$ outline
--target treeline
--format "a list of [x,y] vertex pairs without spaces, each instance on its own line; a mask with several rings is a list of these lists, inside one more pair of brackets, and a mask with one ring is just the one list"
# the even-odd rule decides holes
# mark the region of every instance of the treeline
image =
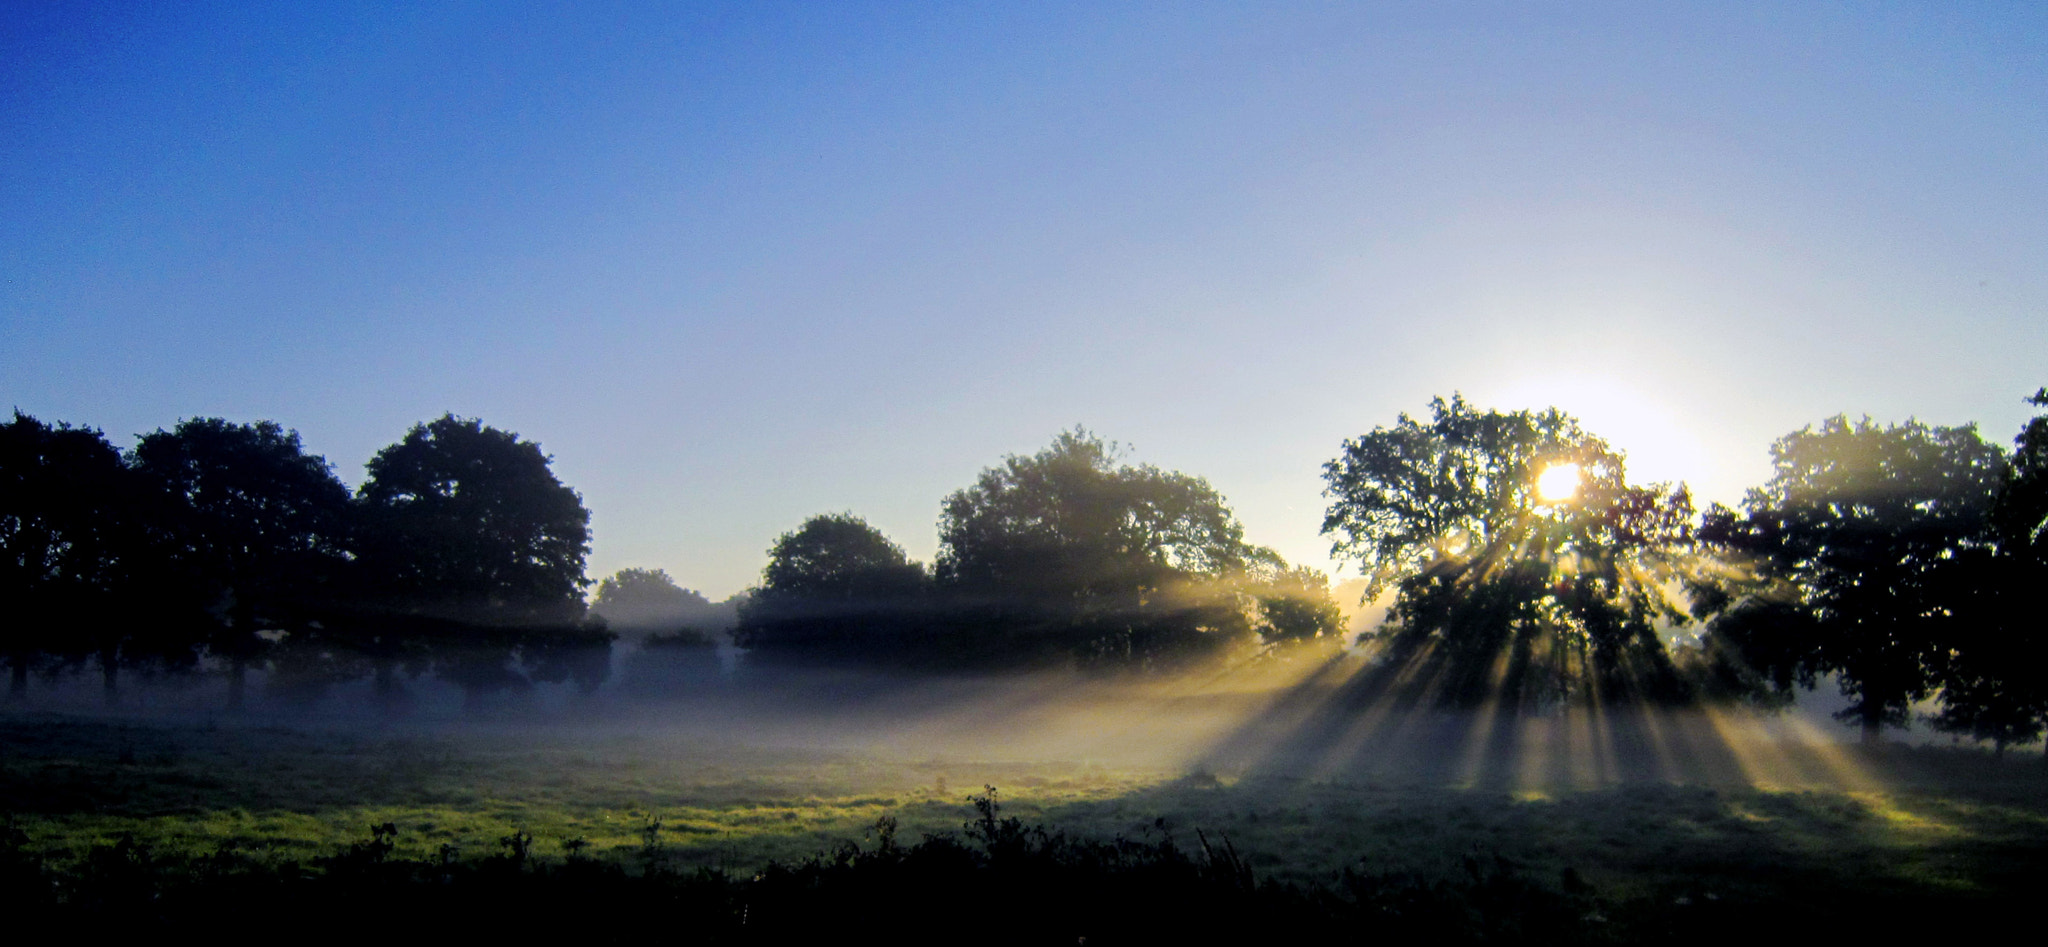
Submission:
[[448,416],[418,425],[371,460],[361,489],[350,493],[322,457],[305,453],[297,434],[269,421],[241,424],[200,417],[143,436],[124,454],[95,430],[41,422],[17,412],[0,432],[0,587],[8,608],[0,643],[16,698],[27,693],[32,673],[96,667],[109,703],[119,701],[122,669],[187,671],[210,659],[226,673],[230,707],[242,706],[249,672],[268,668],[271,687],[286,699],[315,700],[337,683],[368,678],[380,702],[394,709],[406,700],[404,680],[429,674],[461,687],[469,701],[538,681],[571,681],[593,690],[608,674],[610,633],[587,616],[583,599],[589,516],[578,495],[555,478],[539,446],[475,420]]
[[1342,620],[1322,572],[1290,565],[1272,549],[1252,545],[1220,494],[1199,477],[1121,462],[1119,447],[1077,427],[1034,455],[1010,457],[943,501],[937,560],[929,566],[909,560],[900,547],[853,513],[817,515],[775,540],[760,582],[740,608],[736,642],[776,661],[883,662],[919,667],[1024,667],[1057,664],[1121,668],[1162,668],[1229,651],[1339,634]]
[[[453,415],[418,425],[375,457],[353,495],[278,424],[196,419],[146,435],[124,455],[95,431],[16,416],[0,429],[0,591],[11,606],[0,644],[19,695],[35,672],[97,666],[113,697],[121,667],[221,668],[237,704],[248,672],[263,667],[280,693],[312,700],[338,682],[372,678],[381,702],[401,704],[406,680],[427,674],[459,685],[472,701],[546,680],[595,689],[607,678],[614,628],[642,633],[645,645],[708,645],[729,635],[754,661],[940,669],[1044,667],[1163,668],[1341,635],[1342,619],[1325,576],[1252,544],[1219,493],[1202,478],[1126,461],[1119,447],[1077,427],[1034,455],[1011,455],[941,502],[936,560],[924,565],[852,512],[815,515],[773,542],[759,586],[717,605],[652,569],[627,569],[603,581],[585,607],[588,513],[534,443]],[[1851,703],[1843,715],[1873,741],[1933,698],[1935,726],[2003,746],[2037,740],[2048,725],[2048,636],[2036,598],[2048,584],[2048,414],[2030,420],[2007,450],[1968,426],[1886,425],[1837,417],[1784,436],[1773,447],[1774,475],[1736,506],[1697,510],[1685,485],[1631,483],[1623,454],[1559,411],[1484,411],[1457,397],[1348,441],[1324,470],[1330,504],[1322,529],[1388,615],[1364,640],[1376,661],[1361,685],[1390,701],[1536,712],[1565,703],[1787,702],[1795,691],[1833,680]]]
[[184,674],[205,668],[226,677],[230,709],[243,707],[251,672],[263,671],[272,697],[312,703],[343,683],[370,680],[384,709],[403,709],[409,680],[428,676],[460,687],[469,705],[541,682],[572,682],[588,693],[605,682],[619,630],[648,648],[706,646],[728,636],[766,663],[854,663],[903,669],[995,669],[1063,663],[1100,667],[1159,667],[1229,648],[1335,634],[1341,622],[1323,576],[1250,544],[1220,496],[1201,478],[1121,463],[1117,446],[1077,429],[1033,457],[1013,457],[946,501],[943,553],[935,569],[909,561],[900,548],[852,514],[816,516],[776,542],[760,587],[716,605],[653,569],[626,569],[600,582],[586,607],[589,514],[537,445],[474,420],[448,416],[418,425],[370,460],[362,486],[351,494],[324,458],[306,453],[297,434],[274,423],[197,418],[143,436],[125,453],[95,430],[16,415],[0,429],[0,592],[10,604],[0,643],[15,698],[28,694],[32,678],[96,669],[110,704],[119,702],[123,669]]

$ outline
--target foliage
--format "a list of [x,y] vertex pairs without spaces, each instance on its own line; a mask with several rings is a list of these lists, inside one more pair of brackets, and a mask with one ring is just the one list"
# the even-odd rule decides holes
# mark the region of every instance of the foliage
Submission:
[[1718,614],[1711,629],[1782,689],[1796,682],[1811,689],[1821,675],[1834,674],[1852,705],[1840,715],[1861,725],[1865,742],[1876,742],[1884,725],[1905,725],[1907,709],[1934,687],[1958,629],[1957,611],[1967,609],[1966,572],[1955,564],[1976,556],[2004,465],[2003,452],[1981,440],[1973,426],[1935,427],[1915,421],[1889,426],[1839,416],[1780,438],[1773,448],[1774,477],[1748,494],[1741,514],[1717,506],[1707,516],[1701,534],[1731,562],[1731,570],[1702,590],[1702,605]]
[[[2029,420],[2015,439],[2015,450],[2011,458],[2011,468],[1994,507],[1992,519],[1996,538],[2002,549],[2039,561],[2048,561],[2048,413],[2041,413]],[[2026,400],[2037,408],[2048,408],[2048,387],[2044,387]]]
[[609,633],[585,623],[582,596],[589,516],[577,494],[555,479],[540,448],[511,434],[450,416],[414,427],[404,440],[379,453],[356,503],[322,459],[305,453],[297,434],[267,420],[245,425],[203,417],[143,436],[126,461],[97,432],[45,425],[19,413],[0,429],[0,582],[13,610],[0,639],[18,697],[38,663],[50,671],[96,657],[110,703],[123,667],[190,669],[203,649],[228,667],[231,705],[241,704],[246,670],[269,662],[273,692],[299,700],[318,698],[331,685],[373,672],[386,706],[398,706],[400,676],[434,667],[478,694],[560,679],[591,689],[608,673]]
[[660,569],[625,568],[599,582],[589,609],[615,629],[639,631],[673,632],[696,620],[700,620],[715,607],[699,592],[679,587],[665,571]]
[[763,599],[792,599],[850,601],[911,595],[919,592],[927,579],[923,567],[909,560],[901,548],[857,515],[845,513],[812,516],[797,529],[779,537],[771,548],[757,597]]
[[240,706],[244,668],[263,657],[268,645],[259,630],[314,621],[320,606],[336,594],[335,586],[349,555],[349,493],[322,457],[304,453],[298,435],[269,420],[237,425],[218,418],[198,418],[141,437],[131,463],[144,482],[167,498],[157,523],[165,540],[163,562],[177,578],[189,618],[199,621],[209,650],[232,663],[231,706]]
[[0,648],[12,668],[11,692],[18,697],[25,693],[30,667],[40,653],[61,653],[78,647],[80,638],[91,636],[99,647],[119,648],[122,633],[116,630],[120,594],[131,581],[142,545],[135,517],[137,493],[119,454],[98,431],[42,423],[17,411],[11,422],[0,426],[0,598],[4,598],[9,617],[0,624]]
[[27,604],[24,599],[70,587],[110,588],[114,584],[126,538],[121,531],[126,510],[119,506],[127,493],[120,454],[98,431],[61,424],[51,427],[17,411],[11,422],[0,426],[0,570],[6,593],[16,607]]
[[817,656],[862,660],[922,650],[927,643],[914,639],[931,618],[922,598],[929,580],[924,567],[910,560],[900,547],[857,515],[843,513],[812,516],[792,532],[781,535],[770,548],[761,583],[743,605],[735,639],[744,647],[777,650],[801,648]]
[[495,620],[557,619],[582,615],[585,562],[589,552],[589,515],[576,492],[557,481],[540,446],[474,420],[450,415],[414,426],[401,441],[378,452],[358,493],[364,508],[363,564],[379,592],[394,596],[414,610],[457,616],[482,616]]
[[364,597],[385,612],[357,623],[357,641],[379,666],[380,681],[404,651],[426,651],[438,675],[461,686],[472,710],[490,695],[526,689],[532,681],[514,663],[529,664],[544,679],[600,680],[608,667],[609,633],[584,628],[585,561],[589,552],[589,515],[577,493],[556,479],[540,446],[474,420],[449,416],[414,426],[401,441],[382,450],[368,463],[368,477],[359,491]]
[[1342,611],[1331,596],[1328,575],[1307,566],[1291,567],[1270,550],[1260,550],[1249,571],[1250,580],[1245,587],[1255,603],[1258,631],[1267,642],[1286,642],[1338,636],[1343,630]]
[[[1608,699],[1675,696],[1678,687],[1658,627],[1685,621],[1662,587],[1677,575],[1690,535],[1691,500],[1683,487],[1630,485],[1621,454],[1560,411],[1482,411],[1456,396],[1432,401],[1427,423],[1403,414],[1395,424],[1345,442],[1341,456],[1325,465],[1326,495],[1332,500],[1322,531],[1334,537],[1333,555],[1358,561],[1367,580],[1366,599],[1391,590],[1396,599],[1380,638],[1393,650],[1389,668],[1424,659],[1436,665],[1419,679],[1434,681],[1441,699],[1470,702],[1499,695],[1508,706],[1519,700],[1550,701],[1589,689]],[[1572,497],[1549,502],[1538,494],[1537,480],[1548,468],[1576,464],[1580,481]]]
[[1249,633],[1244,606],[1232,584],[1252,563],[1257,551],[1243,540],[1243,528],[1205,479],[1146,465],[1121,465],[1119,446],[1078,428],[1058,435],[1050,447],[1032,456],[1008,456],[1001,465],[983,471],[974,486],[952,493],[943,503],[936,579],[958,604],[981,610],[981,625],[1009,637],[1016,648],[1121,662],[1143,663],[1208,650]]
[[191,573],[240,591],[242,597],[258,599],[300,591],[296,586],[323,578],[322,572],[347,555],[348,492],[321,456],[304,454],[297,431],[287,431],[271,420],[235,425],[216,417],[186,420],[170,431],[159,430],[142,437],[134,453],[133,466],[151,485],[169,492],[181,505],[176,554],[192,561]]
[[[2048,413],[2036,415],[2023,426],[1991,507],[1987,541],[1959,551],[1944,570],[1958,603],[1947,659],[1939,670],[1941,709],[1933,721],[1938,728],[1988,741],[2000,752],[2009,744],[2037,741],[2048,727],[2048,626],[2041,617],[2039,593],[2048,586]],[[2027,399],[2034,406],[2048,408],[2048,387]]]
[[0,578],[11,613],[0,634],[12,671],[11,694],[25,696],[29,667],[39,655],[69,666],[89,656],[97,664],[108,704],[118,703],[122,667],[188,668],[196,659],[198,643],[179,622],[166,621],[159,603],[180,601],[187,583],[167,562],[177,504],[148,488],[97,430],[45,425],[17,412],[12,423],[0,427]]
[[1240,525],[1205,479],[1150,466],[1119,466],[1120,446],[1078,428],[1059,434],[1049,448],[1029,457],[1011,455],[999,466],[984,470],[974,486],[951,494],[943,504],[938,574],[945,583],[962,589],[1027,590],[1057,595],[1120,594],[1132,588],[1156,588],[1176,576],[1195,575],[1220,576],[1244,566],[1249,554]]

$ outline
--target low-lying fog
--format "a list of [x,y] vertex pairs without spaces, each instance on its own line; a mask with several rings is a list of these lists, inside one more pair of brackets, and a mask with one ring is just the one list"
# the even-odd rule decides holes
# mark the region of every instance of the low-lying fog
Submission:
[[908,759],[1083,762],[1175,772],[1401,781],[1509,789],[1589,788],[1636,780],[1857,788],[1868,780],[1842,746],[1855,732],[1826,718],[1827,702],[1803,694],[1802,707],[1776,714],[1740,708],[1560,707],[1518,713],[1501,708],[1446,710],[1375,696],[1356,686],[1367,658],[1331,647],[1162,675],[1054,671],[1000,675],[940,675],[757,666],[723,648],[640,648],[622,641],[610,679],[592,694],[565,684],[534,684],[467,701],[459,689],[426,676],[408,682],[404,706],[395,714],[376,713],[367,682],[334,685],[315,699],[285,697],[253,681],[247,711],[224,713],[224,681],[205,674],[130,675],[118,707],[105,707],[95,676],[41,679],[29,699],[9,705],[11,713],[54,713],[165,722],[451,732],[657,737],[698,746],[802,747]]

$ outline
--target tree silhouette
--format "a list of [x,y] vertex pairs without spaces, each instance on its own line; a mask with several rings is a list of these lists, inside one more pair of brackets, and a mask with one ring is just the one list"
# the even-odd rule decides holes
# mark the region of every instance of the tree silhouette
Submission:
[[[2029,419],[2016,439],[2009,474],[2000,491],[1993,513],[1993,523],[1997,540],[2002,548],[2038,561],[2048,561],[2048,412]],[[2028,398],[2028,404],[2048,409],[2048,386]]]
[[[1958,605],[1947,659],[1940,668],[1941,710],[1934,720],[1936,727],[1990,741],[2001,754],[2007,745],[2038,740],[2048,725],[2048,624],[2039,605],[2041,590],[2048,587],[2048,414],[2039,414],[2022,427],[1991,509],[1988,540],[1959,549],[1942,567],[1945,591]],[[2048,387],[2026,400],[2037,407],[2048,408]]]
[[917,593],[927,579],[924,568],[908,559],[902,548],[858,516],[843,513],[814,516],[806,520],[798,529],[780,536],[772,547],[757,598],[802,597],[813,600],[855,600]]
[[42,656],[89,650],[99,657],[110,699],[115,692],[121,648],[137,627],[124,619],[120,606],[138,558],[147,553],[138,519],[137,491],[119,453],[97,430],[47,425],[16,410],[11,421],[0,426],[0,598],[9,614],[0,624],[0,648],[10,667],[10,694],[17,699],[26,695],[31,666]]
[[671,633],[711,616],[716,607],[699,592],[679,587],[665,571],[660,569],[625,568],[599,582],[590,605],[591,612],[605,620],[612,629],[636,632]]
[[1119,465],[1120,447],[1078,428],[1058,435],[1050,447],[1032,456],[1012,456],[981,474],[974,486],[954,493],[943,504],[936,578],[957,602],[982,610],[983,635],[1000,628],[1022,650],[1081,655],[1087,659],[1142,663],[1207,650],[1248,633],[1249,627],[1238,589],[1223,582],[1241,577],[1257,551],[1243,540],[1243,529],[1217,492],[1201,478],[1148,466]]
[[908,559],[903,549],[857,515],[842,513],[814,516],[773,543],[761,583],[742,608],[736,639],[744,647],[779,649],[803,647],[841,653],[848,657],[904,657],[903,651],[916,645],[903,639],[919,622],[919,600],[929,580],[924,567]]
[[229,662],[229,708],[243,706],[247,669],[262,662],[269,646],[264,629],[285,630],[317,621],[320,606],[332,599],[339,573],[348,557],[349,494],[322,456],[304,454],[298,434],[268,420],[238,425],[218,418],[198,418],[141,437],[132,464],[147,484],[170,498],[164,524],[168,544],[166,562],[188,593],[183,616],[203,626],[207,650]]
[[368,464],[369,475],[359,491],[361,565],[367,593],[389,616],[380,630],[365,631],[361,646],[377,664],[381,691],[389,692],[391,668],[424,641],[439,673],[462,686],[472,707],[485,694],[524,687],[527,681],[511,667],[515,652],[524,645],[546,645],[550,635],[583,638],[585,563],[589,550],[589,515],[576,492],[558,481],[539,446],[507,432],[452,415],[414,426],[401,441],[380,451]]
[[1794,683],[1814,687],[1821,675],[1834,674],[1852,705],[1839,716],[1860,724],[1865,744],[1878,743],[1884,725],[1906,725],[1909,706],[1933,688],[1958,629],[1957,612],[1969,608],[1951,561],[1979,546],[2004,465],[2003,452],[1981,440],[1973,426],[1933,427],[1914,421],[1889,427],[1839,416],[1783,437],[1773,446],[1774,475],[1766,485],[1748,493],[1741,515],[1719,506],[1709,512],[1702,533],[1735,567],[1712,593],[1709,605],[1720,613],[1711,628],[1782,689]]
[[365,532],[362,558],[380,588],[405,600],[412,609],[466,619],[503,620],[580,617],[589,543],[589,515],[575,491],[560,483],[538,445],[471,419],[449,416],[414,426],[402,441],[380,451],[368,464],[368,478],[359,490]]
[[[1402,414],[1395,424],[1345,442],[1342,454],[1324,467],[1330,506],[1322,530],[1335,538],[1333,555],[1361,563],[1368,600],[1390,590],[1396,594],[1388,622],[1376,635],[1394,657],[1385,668],[1426,661],[1429,672],[1412,676],[1441,700],[1468,703],[1490,698],[1543,704],[1577,695],[1609,700],[1676,697],[1678,682],[1657,628],[1686,620],[1661,589],[1678,574],[1693,507],[1684,487],[1630,485],[1621,454],[1560,411],[1480,411],[1456,395],[1432,400],[1428,423]],[[1538,489],[1545,475],[1563,479],[1553,497]]]

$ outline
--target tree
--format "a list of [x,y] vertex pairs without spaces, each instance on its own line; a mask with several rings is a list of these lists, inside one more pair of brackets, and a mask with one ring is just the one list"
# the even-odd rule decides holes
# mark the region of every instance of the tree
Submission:
[[[2048,413],[2041,413],[2029,420],[2016,437],[2009,470],[1994,507],[1992,522],[2000,548],[2036,561],[2048,561]],[[2048,409],[2048,386],[2028,398],[2026,403]]]
[[9,615],[0,625],[0,644],[11,670],[10,694],[18,699],[26,695],[30,667],[41,656],[71,650],[75,644],[58,630],[83,626],[100,657],[110,700],[127,623],[120,621],[117,609],[140,546],[135,489],[119,452],[96,430],[47,425],[16,410],[11,422],[0,426],[0,596]]
[[770,548],[762,582],[742,608],[736,636],[741,645],[753,648],[803,647],[847,652],[848,657],[873,657],[879,652],[901,652],[909,644],[901,638],[917,624],[919,600],[929,580],[924,567],[908,558],[902,548],[857,515],[843,513],[812,516],[796,529],[780,536]]
[[1295,642],[1335,636],[1343,631],[1342,611],[1330,595],[1328,575],[1309,567],[1291,567],[1275,554],[1260,557],[1250,570],[1250,580],[1244,587],[1255,603],[1257,618],[1256,626],[1262,638],[1270,642]]
[[1498,696],[1505,704],[1558,701],[1575,693],[1613,699],[1676,696],[1677,683],[1658,627],[1686,620],[1661,589],[1677,572],[1689,535],[1692,504],[1683,486],[1629,484],[1621,454],[1558,410],[1483,413],[1456,395],[1433,400],[1427,424],[1402,413],[1395,424],[1346,441],[1340,456],[1324,466],[1330,505],[1322,532],[1334,537],[1333,555],[1359,562],[1366,581],[1365,599],[1396,593],[1387,624],[1376,634],[1400,663],[1427,659],[1439,699],[1464,703]]
[[1811,689],[1822,675],[1833,674],[1852,704],[1839,716],[1860,724],[1865,744],[1878,743],[1884,725],[1906,725],[1908,708],[1934,687],[1966,604],[1952,561],[1976,554],[2004,465],[2003,452],[1981,440],[1973,426],[1933,427],[1914,421],[1889,427],[1839,416],[1782,437],[1773,447],[1774,477],[1747,495],[1742,514],[1718,507],[1708,513],[1702,533],[1735,567],[1712,596],[1713,633],[1731,642],[1747,661],[1783,689],[1795,682]]
[[380,589],[401,599],[413,610],[496,621],[580,617],[589,543],[589,515],[577,493],[557,480],[541,447],[507,432],[452,415],[414,426],[403,440],[380,451],[368,464],[368,478],[358,492],[366,526],[363,554],[366,569]]
[[660,569],[626,568],[599,582],[590,606],[592,613],[602,618],[613,628],[642,632],[673,632],[710,616],[717,608],[700,593],[679,587],[665,571]]
[[1001,629],[1027,651],[1076,654],[1090,659],[1140,663],[1205,650],[1249,632],[1242,600],[1223,580],[1240,577],[1257,552],[1243,540],[1243,529],[1217,492],[1201,478],[1148,466],[1120,465],[1119,446],[1079,428],[1059,434],[1050,447],[1032,456],[1012,456],[981,474],[975,485],[948,496],[942,510],[936,580],[958,601],[985,611],[984,627]]
[[585,562],[589,552],[589,515],[577,493],[557,480],[541,447],[507,432],[452,415],[414,426],[403,440],[380,451],[368,464],[369,475],[357,494],[362,523],[361,560],[366,595],[382,604],[381,611],[358,635],[360,648],[377,664],[380,692],[390,698],[396,686],[390,674],[397,663],[424,645],[440,674],[462,685],[473,708],[485,693],[522,688],[529,682],[509,666],[520,648],[546,652],[553,638],[583,640]]
[[801,597],[814,601],[854,601],[916,594],[928,580],[924,568],[908,558],[903,549],[863,519],[850,513],[811,516],[798,529],[780,536],[770,550],[757,598]]
[[[1959,601],[1947,658],[1939,672],[1941,709],[1934,719],[1936,727],[1992,742],[1999,753],[2009,744],[2033,742],[2048,728],[2048,624],[2039,605],[2040,590],[2048,587],[2048,412],[2028,420],[2017,437],[1989,515],[1987,536],[1952,557],[1944,567],[1946,591]],[[2048,409],[2048,387],[2027,399],[2030,404]]]
[[166,497],[167,562],[187,591],[185,616],[203,627],[207,650],[229,661],[230,708],[243,706],[246,670],[264,659],[269,643],[259,632],[317,621],[318,607],[333,598],[335,581],[348,558],[349,494],[322,456],[305,454],[298,435],[269,420],[237,425],[218,418],[198,418],[141,437],[131,463],[146,484]]

